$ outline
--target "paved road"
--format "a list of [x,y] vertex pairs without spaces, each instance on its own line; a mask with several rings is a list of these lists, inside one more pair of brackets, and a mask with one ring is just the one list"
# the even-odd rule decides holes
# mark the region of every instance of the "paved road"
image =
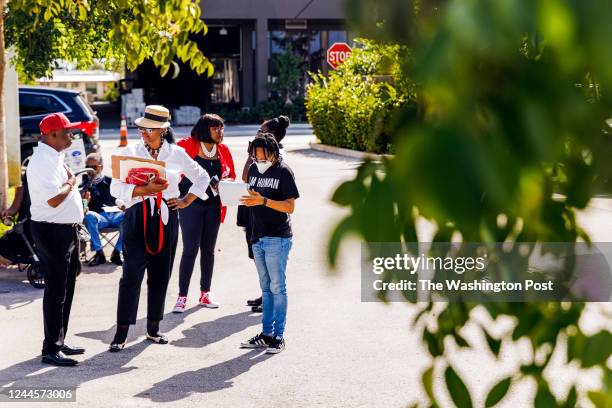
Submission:
[[[19,272],[0,270],[0,385],[78,387],[77,402],[66,406],[140,407],[149,406],[264,407],[401,407],[421,399],[420,376],[427,364],[426,353],[409,324],[415,312],[414,307],[403,304],[360,303],[359,245],[355,240],[344,245],[338,271],[331,273],[324,260],[329,230],[344,212],[328,201],[335,187],[354,173],[355,160],[312,151],[306,147],[313,135],[286,137],[286,160],[294,169],[301,194],[294,217],[295,238],[288,268],[289,308],[285,352],[272,357],[238,348],[239,342],[259,332],[260,316],[252,313],[244,306],[245,299],[258,296],[258,284],[253,263],[248,259],[242,231],[235,226],[235,209],[231,209],[219,235],[213,288],[222,305],[217,311],[196,307],[199,274],[194,272],[189,297],[189,310],[183,315],[167,314],[161,326],[172,342],[166,346],[152,345],[144,340],[145,296],[141,296],[138,325],[131,331],[128,347],[121,353],[111,354],[106,351],[114,331],[119,269],[112,266],[85,268],[78,281],[68,341],[88,348],[79,366],[71,369],[48,367],[40,364],[38,354],[42,339],[41,291],[30,288]],[[453,357],[482,405],[485,391],[520,361],[520,351],[504,348],[502,365],[499,369],[490,357],[468,352],[453,353]],[[534,386],[526,384],[513,390],[504,406],[525,406]],[[238,136],[226,139],[240,168],[245,159],[248,137]],[[178,261],[174,269],[166,304],[167,312],[171,309],[178,291]],[[554,377],[556,386],[569,380],[573,374],[565,371]],[[115,141],[103,140],[105,156],[115,152]],[[610,206],[605,202],[596,217],[610,217]],[[469,330],[464,335],[476,345],[484,341]],[[435,392],[444,393],[441,381],[436,378]],[[448,399],[442,398],[443,406],[449,406]]]

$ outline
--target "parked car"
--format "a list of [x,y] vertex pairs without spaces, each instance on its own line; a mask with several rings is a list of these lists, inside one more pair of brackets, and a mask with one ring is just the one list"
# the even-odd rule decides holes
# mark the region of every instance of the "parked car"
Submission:
[[[26,166],[29,159],[33,152],[33,148],[37,145],[40,136],[39,123],[44,116],[50,113],[61,112],[65,114],[71,122],[84,122],[80,128],[73,131],[76,140],[75,147],[69,154],[67,161],[71,168],[73,162],[85,162],[85,157],[75,157],[82,154],[79,139],[82,140],[85,155],[99,150],[100,146],[98,141],[99,133],[99,120],[81,92],[62,88],[55,88],[35,86],[19,86],[19,93],[21,156],[22,166]],[[75,158],[79,160],[69,162],[68,158]]]

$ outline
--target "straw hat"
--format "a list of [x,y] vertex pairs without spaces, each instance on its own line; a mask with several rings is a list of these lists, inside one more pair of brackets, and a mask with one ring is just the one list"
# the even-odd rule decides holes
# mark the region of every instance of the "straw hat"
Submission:
[[168,109],[160,105],[150,105],[145,107],[145,112],[143,117],[138,118],[133,122],[138,126],[144,128],[168,128],[170,125],[170,113]]

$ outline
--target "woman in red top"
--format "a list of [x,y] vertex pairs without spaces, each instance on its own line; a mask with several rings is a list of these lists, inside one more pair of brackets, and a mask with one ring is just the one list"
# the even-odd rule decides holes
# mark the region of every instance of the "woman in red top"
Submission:
[[[222,205],[218,192],[218,180],[236,178],[232,156],[228,147],[222,143],[223,139],[224,123],[223,119],[217,115],[207,114],[201,117],[191,131],[191,137],[180,140],[177,144],[185,149],[189,156],[208,172],[211,179],[211,184],[207,191],[208,198],[204,200],[198,199],[189,207],[179,210],[179,219],[183,242],[183,252],[180,264],[179,289],[179,296],[173,311],[177,313],[185,312],[189,286],[198,250],[200,251],[200,267],[201,271],[199,304],[209,308],[217,308],[219,305],[214,299],[210,292],[214,263],[214,251],[220,224],[224,220],[227,208]],[[191,184],[189,180],[183,179],[179,186],[181,193],[188,190]]]

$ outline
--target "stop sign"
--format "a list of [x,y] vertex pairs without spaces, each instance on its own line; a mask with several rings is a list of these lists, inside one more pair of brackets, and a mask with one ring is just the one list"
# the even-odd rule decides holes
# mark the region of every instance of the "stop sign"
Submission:
[[351,47],[347,43],[343,42],[338,42],[333,44],[327,51],[327,61],[333,69],[337,69],[340,64],[341,64],[349,58],[351,54]]

